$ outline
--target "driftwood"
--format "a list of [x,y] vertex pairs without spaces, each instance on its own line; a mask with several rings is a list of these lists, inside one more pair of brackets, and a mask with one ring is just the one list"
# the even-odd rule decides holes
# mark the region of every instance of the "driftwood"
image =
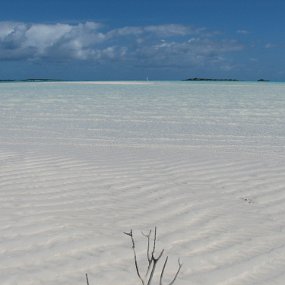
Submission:
[[[124,235],[125,234],[131,238],[133,252],[134,258],[134,262],[137,275],[143,285],[151,285],[158,261],[160,260],[164,252],[164,248],[156,257],[156,251],[157,233],[157,229],[155,226],[153,237],[152,247],[151,244],[152,230],[150,230],[147,234],[143,233],[142,234],[143,236],[147,238],[147,247],[146,256],[148,263],[148,265],[145,273],[143,276],[142,274],[138,264],[136,250],[135,242],[132,229],[130,232],[124,232]],[[181,269],[182,265],[179,258],[178,260],[178,268],[171,282],[170,282],[166,285],[173,285],[177,278]],[[159,281],[159,285],[163,285],[163,277],[168,260],[168,256],[167,256],[164,262],[164,264],[161,271]]]

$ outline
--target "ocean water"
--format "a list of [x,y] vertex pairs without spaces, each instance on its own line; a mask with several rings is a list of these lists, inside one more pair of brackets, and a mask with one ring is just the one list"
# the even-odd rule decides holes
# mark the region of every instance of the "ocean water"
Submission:
[[273,83],[221,82],[136,82],[101,83],[83,82],[59,82],[55,83],[9,83],[0,85],[0,115],[1,125],[0,132],[1,144],[14,145],[89,145],[166,146],[194,147],[198,146],[221,147],[273,147],[278,151],[285,147],[285,84]]

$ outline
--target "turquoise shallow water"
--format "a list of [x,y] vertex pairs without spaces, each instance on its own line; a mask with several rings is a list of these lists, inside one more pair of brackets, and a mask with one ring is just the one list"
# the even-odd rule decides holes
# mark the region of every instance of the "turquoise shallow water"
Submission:
[[231,147],[285,147],[285,84],[269,83],[223,82],[154,82],[135,84],[118,84],[102,83],[98,84],[73,82],[59,83],[9,83],[0,85],[0,117],[1,123],[0,136],[2,144],[36,144],[40,145],[51,144],[70,144],[91,145],[102,144],[144,146],[152,145]]

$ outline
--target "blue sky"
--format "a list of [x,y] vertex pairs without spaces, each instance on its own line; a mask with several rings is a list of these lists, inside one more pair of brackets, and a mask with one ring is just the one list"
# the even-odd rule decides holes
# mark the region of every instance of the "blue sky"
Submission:
[[235,78],[245,80],[252,80],[263,78],[280,81],[285,81],[285,32],[285,0],[242,0],[238,1],[226,0],[195,0],[151,0],[42,0],[2,0],[1,4],[0,17],[0,79],[47,78],[74,80],[144,80],[147,76],[154,80],[176,80],[193,77]]

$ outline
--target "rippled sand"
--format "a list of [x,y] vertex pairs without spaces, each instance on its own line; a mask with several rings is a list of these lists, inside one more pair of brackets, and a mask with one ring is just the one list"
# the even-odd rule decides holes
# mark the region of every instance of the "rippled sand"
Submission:
[[139,260],[144,266],[145,254],[145,239],[140,233],[157,225],[159,235],[158,246],[165,249],[170,258],[165,280],[175,273],[179,256],[184,264],[176,285],[196,285],[285,284],[285,175],[285,130],[283,126],[285,118],[285,85],[240,83],[224,84],[173,83],[166,82],[143,85],[93,85],[66,83],[0,84],[0,229],[0,284],[86,284],[84,274],[88,272],[90,284],[123,285],[139,284],[132,259],[130,240],[122,233],[133,228],[137,241]]

